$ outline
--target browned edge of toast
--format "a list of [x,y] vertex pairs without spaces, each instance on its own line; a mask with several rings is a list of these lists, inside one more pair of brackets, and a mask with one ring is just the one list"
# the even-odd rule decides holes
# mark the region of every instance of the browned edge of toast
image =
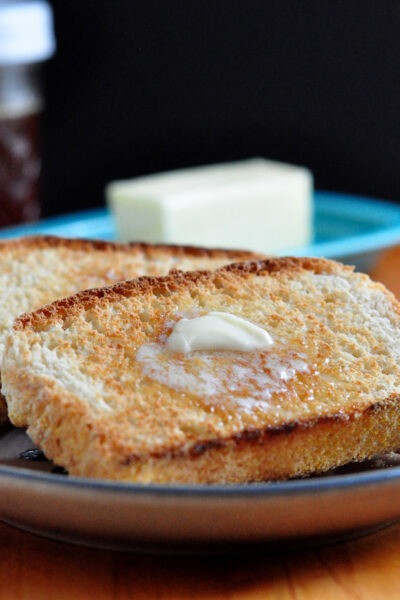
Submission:
[[[200,440],[191,447],[184,451],[182,448],[174,449],[162,449],[161,451],[146,452],[145,457],[139,454],[131,454],[126,457],[124,463],[128,465],[132,462],[143,460],[143,458],[161,459],[167,456],[173,458],[188,456],[195,458],[210,450],[214,450],[227,447],[233,444],[239,447],[243,445],[261,445],[273,437],[278,436],[289,436],[296,431],[303,431],[304,433],[320,426],[335,427],[340,424],[343,427],[352,423],[351,414],[341,412],[333,415],[314,418],[312,419],[300,419],[295,421],[291,421],[281,426],[269,426],[262,428],[258,428],[246,429],[238,433],[216,439]],[[362,418],[369,418],[375,414],[385,410],[388,406],[392,406],[400,402],[400,395],[392,395],[384,401],[380,401],[370,405],[361,411],[358,408],[356,422],[362,422]]]
[[244,260],[253,260],[265,257],[262,254],[240,249],[205,248],[194,246],[184,246],[172,244],[154,244],[138,241],[134,241],[127,243],[121,243],[94,239],[74,238],[66,238],[58,236],[48,235],[36,235],[32,236],[5,239],[0,241],[0,252],[12,248],[26,248],[39,249],[65,247],[74,250],[86,251],[97,250],[108,252],[130,252],[134,251],[141,252],[150,257],[161,252],[174,257],[217,258],[224,258],[225,256],[230,259],[239,261]]
[[[131,297],[151,293],[162,296],[178,290],[183,286],[212,280],[217,287],[223,287],[222,277],[226,274],[232,274],[236,277],[245,279],[250,276],[258,276],[273,275],[283,272],[294,274],[299,271],[306,270],[316,273],[334,273],[354,270],[354,267],[344,265],[324,258],[294,257],[282,257],[254,261],[240,262],[235,262],[213,271],[188,271],[172,270],[168,275],[159,277],[145,276],[117,283],[110,286],[85,290],[67,298],[63,298],[29,313],[21,314],[14,322],[13,329],[22,329],[40,322],[44,319],[63,318],[67,312],[72,315],[90,308],[100,300],[108,302],[115,300],[119,297]],[[374,285],[380,286],[387,294],[392,295],[380,284],[374,283]],[[368,277],[363,274],[359,277]]]

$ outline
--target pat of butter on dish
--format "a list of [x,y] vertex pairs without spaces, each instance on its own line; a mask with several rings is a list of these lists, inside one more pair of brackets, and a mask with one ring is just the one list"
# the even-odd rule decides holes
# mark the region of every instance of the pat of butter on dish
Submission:
[[247,352],[269,348],[273,343],[272,337],[263,329],[247,320],[229,313],[213,311],[205,315],[190,319],[184,318],[177,322],[167,340],[166,345],[169,350],[174,352],[187,353],[198,350],[226,350]]
[[240,248],[261,252],[272,253],[309,244],[312,237],[312,174],[305,168],[256,158],[243,161],[179,170],[110,183],[106,189],[107,202],[115,217],[118,237],[122,241],[140,241],[154,243],[166,243],[207,247]]

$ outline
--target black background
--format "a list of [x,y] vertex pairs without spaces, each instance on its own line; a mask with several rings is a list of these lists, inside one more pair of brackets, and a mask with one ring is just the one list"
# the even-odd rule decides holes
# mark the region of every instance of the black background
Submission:
[[103,188],[107,181],[172,168],[245,158],[258,155],[309,166],[313,171],[317,187],[400,200],[400,2],[388,0],[296,0],[223,0],[203,1],[105,0],[71,2],[52,0],[59,51],[46,67],[47,110],[45,115],[43,193],[45,215],[98,206],[104,202]]

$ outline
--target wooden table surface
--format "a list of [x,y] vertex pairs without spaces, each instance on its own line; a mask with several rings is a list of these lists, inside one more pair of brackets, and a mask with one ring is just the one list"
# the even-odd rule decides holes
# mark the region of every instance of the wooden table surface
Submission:
[[[0,599],[20,600],[109,599],[237,599],[299,600],[306,599],[331,600],[400,599],[400,523],[374,534],[350,542],[307,550],[301,550],[275,555],[200,557],[180,557],[146,556],[89,549],[51,541],[22,532],[0,523]],[[382,281],[400,297],[400,247],[387,252],[374,269],[373,277]]]

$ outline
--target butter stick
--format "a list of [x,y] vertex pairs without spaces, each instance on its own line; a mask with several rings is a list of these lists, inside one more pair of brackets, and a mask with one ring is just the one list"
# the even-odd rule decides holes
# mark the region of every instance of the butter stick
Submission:
[[119,241],[139,241],[227,248],[240,248],[269,253],[310,244],[312,233],[312,177],[310,171],[301,167],[256,158],[243,161],[179,170],[110,183],[106,189],[107,202],[115,217]]

